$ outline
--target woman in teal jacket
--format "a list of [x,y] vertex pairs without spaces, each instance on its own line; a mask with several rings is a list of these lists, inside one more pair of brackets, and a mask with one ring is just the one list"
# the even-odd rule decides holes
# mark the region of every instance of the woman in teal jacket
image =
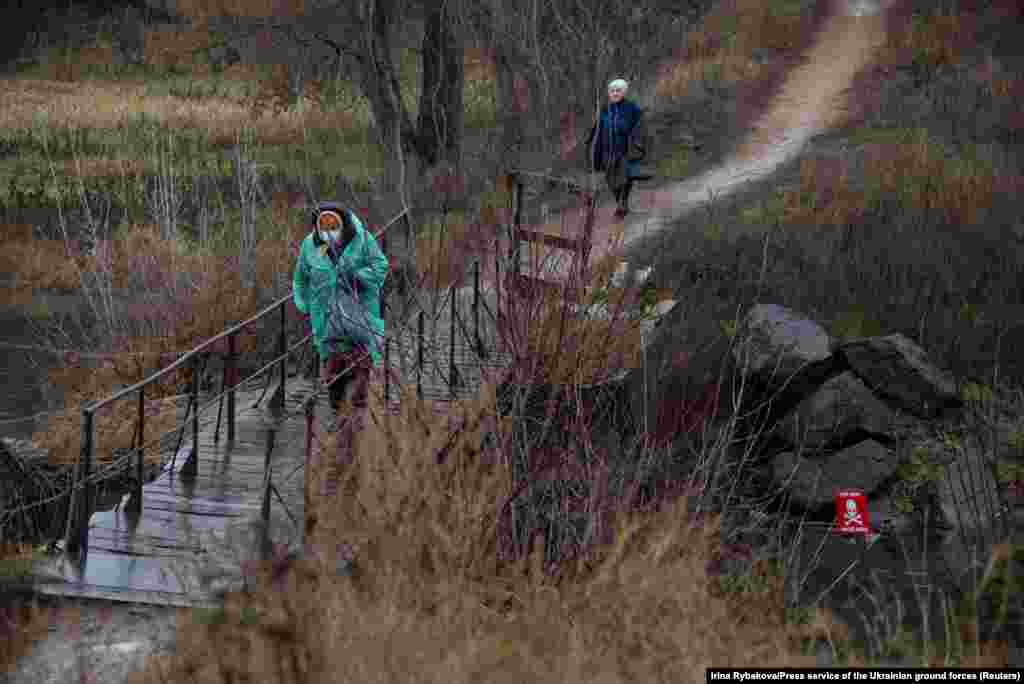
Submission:
[[[389,270],[389,263],[377,242],[354,213],[334,203],[320,203],[314,211],[314,231],[302,240],[293,277],[293,301],[299,311],[310,316],[314,343],[324,366],[330,367],[332,360],[339,356],[369,358],[374,366],[380,366],[384,324],[381,314],[381,290]],[[367,339],[357,342],[334,334],[334,325],[329,315],[333,306],[346,291],[353,291],[361,307],[359,324],[368,329]],[[332,391],[332,400],[340,399],[343,391]],[[349,384],[335,381],[334,385]]]

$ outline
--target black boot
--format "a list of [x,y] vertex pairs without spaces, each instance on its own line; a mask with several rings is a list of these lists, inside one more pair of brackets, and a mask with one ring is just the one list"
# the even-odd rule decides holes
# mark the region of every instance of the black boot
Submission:
[[627,181],[620,194],[619,201],[619,208],[624,216],[629,213],[629,198],[632,187],[632,182]]

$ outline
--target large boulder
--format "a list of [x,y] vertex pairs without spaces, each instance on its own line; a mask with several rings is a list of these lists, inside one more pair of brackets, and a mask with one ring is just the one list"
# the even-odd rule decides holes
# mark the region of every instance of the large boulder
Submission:
[[780,385],[810,363],[826,360],[831,354],[830,347],[831,339],[822,326],[790,309],[774,304],[760,304],[751,308],[744,320],[740,333],[742,342],[734,348],[733,353],[737,364],[746,372],[772,379],[769,384]]
[[824,382],[815,393],[805,399],[778,424],[777,433],[792,444],[808,449],[822,449],[830,443],[841,442],[858,432],[862,432],[894,438],[906,435],[914,428],[918,421],[892,408],[876,397],[858,377],[848,370]]
[[835,491],[839,489],[861,489],[868,497],[894,474],[898,466],[899,458],[896,451],[877,441],[868,439],[850,447],[827,455],[807,453],[786,452],[776,456],[773,462],[773,478],[775,485],[790,494],[792,501],[805,509],[814,510],[833,504]]
[[939,417],[946,409],[962,407],[957,385],[953,377],[930,363],[924,350],[908,338],[898,333],[891,335],[853,340],[837,346],[836,354],[843,357],[855,373],[875,394],[907,412],[925,419]]

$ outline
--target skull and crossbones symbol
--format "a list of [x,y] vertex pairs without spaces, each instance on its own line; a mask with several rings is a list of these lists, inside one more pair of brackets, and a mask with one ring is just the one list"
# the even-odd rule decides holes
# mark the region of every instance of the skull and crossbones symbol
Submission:
[[846,509],[844,517],[844,526],[860,525],[864,525],[861,514],[858,510],[856,502],[852,499],[846,499]]

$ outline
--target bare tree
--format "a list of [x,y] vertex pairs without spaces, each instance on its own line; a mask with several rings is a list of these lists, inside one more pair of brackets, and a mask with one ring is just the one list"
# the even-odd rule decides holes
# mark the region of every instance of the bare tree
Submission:
[[[430,169],[443,162],[459,168],[461,160],[463,74],[461,32],[455,29],[460,9],[454,0],[311,0],[277,3],[277,11],[262,16],[240,15],[235,4],[212,2],[202,3],[204,12],[215,15],[214,26],[236,41],[259,33],[272,35],[279,46],[293,50],[292,62],[286,64],[294,81],[292,90],[301,89],[301,80],[309,75],[328,72],[350,74],[368,103],[385,160],[381,209],[389,214],[410,203],[408,194]],[[397,61],[400,31],[411,16],[423,23],[420,49],[422,72],[418,112],[414,114],[407,109]]]
[[466,0],[464,24],[470,40],[490,50],[496,70],[498,124],[501,128],[501,151],[509,166],[532,162],[547,165],[558,154],[553,142],[562,133],[560,129],[575,121],[580,123],[581,133],[585,132],[603,99],[605,81],[619,75],[643,84],[659,60],[683,46],[687,26],[712,4],[707,0],[674,1],[656,0]]

